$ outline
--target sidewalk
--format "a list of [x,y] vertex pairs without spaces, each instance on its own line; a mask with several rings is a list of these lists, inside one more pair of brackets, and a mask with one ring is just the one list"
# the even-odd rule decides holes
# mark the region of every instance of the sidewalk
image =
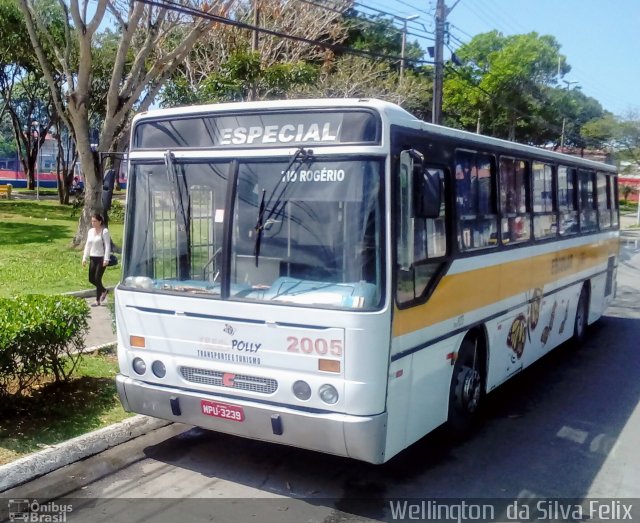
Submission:
[[113,319],[108,305],[112,304],[114,298],[112,289],[110,290],[106,303],[98,307],[91,307],[91,303],[95,303],[95,297],[85,298],[90,308],[89,331],[85,339],[85,348],[90,349],[106,345],[111,344],[116,342],[116,335],[114,331]]
[[634,227],[638,225],[637,215],[636,211],[632,213],[628,213],[620,214],[620,228],[622,232],[625,228]]
[[85,348],[89,350],[106,345],[112,344],[116,342],[116,336],[113,325],[112,317],[109,306],[113,303],[114,297],[113,289],[109,289],[109,293],[105,304],[95,307],[90,306],[95,302],[95,290],[87,290],[68,293],[70,295],[85,298],[86,302],[90,309],[89,328],[85,341]]

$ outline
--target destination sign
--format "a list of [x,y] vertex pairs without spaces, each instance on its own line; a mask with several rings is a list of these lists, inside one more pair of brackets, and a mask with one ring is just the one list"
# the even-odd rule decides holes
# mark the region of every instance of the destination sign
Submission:
[[374,112],[362,109],[341,111],[307,111],[244,113],[232,114],[204,114],[181,117],[173,116],[139,121],[134,130],[134,150],[160,149],[249,148],[304,146],[350,144],[380,144],[380,119]]

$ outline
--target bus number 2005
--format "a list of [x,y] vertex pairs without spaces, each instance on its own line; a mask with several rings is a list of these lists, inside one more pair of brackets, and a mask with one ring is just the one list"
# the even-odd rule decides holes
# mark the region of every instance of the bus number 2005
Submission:
[[312,354],[314,352],[319,355],[325,355],[329,354],[335,356],[342,356],[343,350],[343,341],[335,339],[329,340],[322,338],[318,338],[314,339],[306,337],[300,338],[294,336],[290,336],[286,338],[288,343],[287,351],[290,352]]

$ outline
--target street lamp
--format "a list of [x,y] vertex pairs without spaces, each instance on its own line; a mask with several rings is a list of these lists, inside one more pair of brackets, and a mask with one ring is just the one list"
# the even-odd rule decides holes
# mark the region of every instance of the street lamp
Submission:
[[412,15],[407,17],[396,16],[396,18],[403,20],[402,42],[401,53],[400,76],[402,80],[405,66],[405,56],[406,42],[407,26],[407,22],[417,19],[421,15]]
[[36,128],[35,134],[36,132],[36,163],[35,167],[36,185],[36,199],[39,200],[39,171],[40,147],[39,140],[40,136],[39,129],[39,121],[32,121],[32,127]]
[[[560,149],[561,152],[564,152],[565,129],[566,125],[566,117],[563,117],[562,126],[561,136]],[[567,90],[571,90],[571,85],[579,83],[578,81],[568,81],[563,79],[563,82],[567,84]]]

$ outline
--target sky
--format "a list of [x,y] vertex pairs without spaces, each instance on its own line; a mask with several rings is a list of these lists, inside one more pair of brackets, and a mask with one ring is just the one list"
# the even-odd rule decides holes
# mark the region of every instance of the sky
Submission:
[[[572,70],[563,77],[574,88],[579,87],[585,95],[595,98],[607,110],[622,118],[640,115],[640,0],[458,0],[445,0],[447,7],[452,8],[447,17],[450,27],[451,37],[449,46],[452,50],[470,41],[473,36],[496,29],[505,35],[522,34],[534,31],[542,35],[553,35],[560,45],[560,53],[564,55]],[[420,16],[416,20],[407,22],[408,41],[418,41],[423,49],[434,43],[418,38],[427,31],[433,32],[436,0],[356,0],[356,5],[393,13],[397,17]],[[451,53],[445,49],[445,60]]]

